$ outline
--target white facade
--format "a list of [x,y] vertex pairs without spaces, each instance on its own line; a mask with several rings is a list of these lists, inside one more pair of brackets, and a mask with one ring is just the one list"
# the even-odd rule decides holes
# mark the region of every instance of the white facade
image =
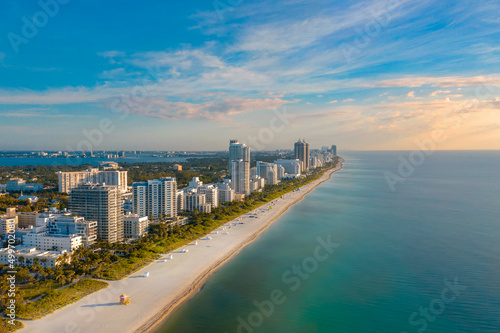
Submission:
[[[39,265],[45,268],[48,267],[52,267],[53,268],[63,263],[64,255],[68,253],[65,251],[41,251],[34,248],[27,248],[18,250],[13,253],[15,260],[15,265],[26,266],[31,266],[37,261]],[[10,264],[9,257],[9,248],[0,249],[0,263],[5,265]],[[70,262],[71,257],[69,255],[66,262]]]
[[219,188],[213,185],[205,185],[198,188],[198,193],[201,194],[205,194],[206,198],[206,203],[210,205],[213,208],[217,208],[219,205]]
[[231,186],[234,190],[235,194],[248,195],[250,194],[250,162],[241,160],[233,161],[232,160]]
[[127,177],[128,173],[127,171],[107,170],[102,171],[96,168],[92,168],[84,171],[68,172],[58,172],[59,182],[59,192],[69,193],[73,189],[81,185],[89,183],[92,184],[103,184],[115,186],[123,193],[127,192]]
[[235,161],[241,160],[245,162],[250,162],[250,148],[248,147],[244,144],[240,143],[237,139],[232,139],[234,140],[230,140],[229,151],[229,176],[232,177],[232,162]]
[[156,220],[160,215],[163,217],[173,217],[177,216],[177,183],[175,178],[171,177],[164,178],[142,182],[133,183],[133,213],[142,216],[153,216]]
[[124,238],[141,238],[147,233],[149,225],[149,220],[147,216],[140,216],[136,214],[130,214],[124,216]]
[[280,165],[284,168],[285,172],[286,173],[292,175],[297,175],[301,174],[301,161],[297,159],[283,160],[285,159],[279,159],[274,162],[275,164]]
[[42,233],[29,233],[24,235],[23,240],[23,245],[29,247],[35,247],[39,250],[44,251],[63,251],[72,252],[77,249],[83,245],[82,237],[78,235],[58,236],[53,236],[48,234],[48,232],[44,232]]
[[207,204],[206,199],[206,195],[204,194],[200,194],[192,192],[188,192],[184,194],[185,208],[186,211],[192,211],[197,210],[201,212],[210,212],[211,210],[211,205]]
[[230,202],[234,201],[235,197],[235,194],[233,189],[231,189],[230,185],[227,183],[220,183],[222,184],[217,184],[219,191],[219,202],[221,203]]

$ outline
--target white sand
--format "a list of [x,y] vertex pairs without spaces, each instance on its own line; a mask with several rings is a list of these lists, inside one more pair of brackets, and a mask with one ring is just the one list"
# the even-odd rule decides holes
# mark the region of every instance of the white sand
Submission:
[[[182,248],[172,252],[173,259],[167,259],[170,255],[166,253],[163,257],[123,280],[109,282],[111,286],[87,296],[82,299],[38,320],[32,321],[23,321],[26,327],[20,331],[26,333],[34,332],[53,333],[144,332],[152,330],[156,324],[177,306],[196,293],[209,275],[242,248],[254,239],[293,204],[299,201],[308,193],[325,180],[329,179],[332,173],[342,168],[340,163],[337,168],[328,171],[319,179],[275,201],[274,209],[268,209],[269,203],[251,213],[258,213],[258,218],[243,217],[240,224],[233,226],[235,221],[226,224],[226,229],[219,228],[218,234],[211,233],[212,240],[199,239],[197,245],[192,244],[184,247],[189,252],[179,253]],[[132,302],[128,305],[118,305],[119,297],[123,292],[129,295]],[[149,272],[149,277],[144,277],[144,272]]]

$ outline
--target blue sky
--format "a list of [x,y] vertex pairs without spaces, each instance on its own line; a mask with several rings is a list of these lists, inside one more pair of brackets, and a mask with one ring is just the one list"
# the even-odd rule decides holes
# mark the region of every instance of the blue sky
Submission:
[[55,0],[19,2],[7,0],[0,4],[0,149],[49,150],[91,148],[95,150],[125,149],[194,150],[226,150],[229,138],[238,138],[257,149],[290,148],[296,139],[305,137],[314,147],[335,144],[345,149],[416,149],[421,141],[432,140],[435,131],[444,131],[446,139],[437,142],[436,149],[500,149],[500,34],[499,3],[495,1],[357,1],[248,1],[240,0],[200,1],[99,1]]

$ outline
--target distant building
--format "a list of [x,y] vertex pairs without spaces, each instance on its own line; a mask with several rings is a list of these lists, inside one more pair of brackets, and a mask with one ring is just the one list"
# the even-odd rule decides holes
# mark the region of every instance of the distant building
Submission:
[[5,216],[5,215],[0,217],[0,235],[12,234],[15,233],[15,232],[18,227],[18,221],[17,216]]
[[18,200],[27,200],[31,203],[34,203],[38,202],[39,198],[36,196],[32,196],[23,195],[19,196]]
[[[96,168],[92,168],[84,171],[70,172],[58,172],[59,184],[59,192],[70,193],[71,190],[81,185],[88,184],[102,184],[115,186],[123,193],[127,192],[127,177],[128,173],[127,171],[107,170],[102,171]],[[107,162],[110,164],[114,162]],[[112,169],[114,166],[110,166]]]
[[331,147],[332,151],[334,157],[337,156],[337,147],[336,145],[332,145]]
[[174,164],[173,167],[174,170],[178,171],[182,171],[182,165],[176,164]]
[[188,187],[191,188],[197,188],[203,186],[203,182],[201,181],[200,181],[199,177],[193,177],[193,179],[188,183]]
[[292,175],[297,175],[301,173],[301,167],[302,163],[297,159],[283,160],[285,159],[279,159],[274,162],[274,163],[283,167],[285,172],[286,173]]
[[129,214],[124,216],[124,238],[133,238],[135,239],[140,238],[147,234],[148,229],[149,225],[149,220],[147,216],[140,216],[136,214]]
[[309,145],[305,140],[301,139],[299,139],[299,141],[294,144],[294,151],[295,159],[297,159],[301,161],[302,168],[301,168],[303,172],[307,172],[309,170],[310,166],[310,156]]
[[14,178],[9,180],[8,180],[5,187],[6,191],[11,192],[35,192],[42,191],[43,189],[43,184],[37,183],[26,183],[25,180],[18,178]]
[[18,222],[18,227],[21,228],[28,228],[31,226],[35,226],[36,224],[36,218],[38,217],[38,213],[34,212],[19,212],[18,214],[17,212]]
[[205,194],[206,198],[206,203],[210,205],[213,208],[217,208],[219,205],[219,190],[217,186],[210,184],[212,185],[204,185],[200,187],[197,189],[199,194]]
[[211,212],[211,205],[206,203],[206,195],[204,194],[200,194],[192,192],[186,192],[188,193],[184,193],[185,211],[192,211],[197,210],[201,212],[205,212],[207,213]]
[[277,166],[276,164],[259,161],[257,161],[256,166],[257,171],[257,175],[265,179],[265,183],[269,185],[274,185],[278,184],[278,173]]
[[50,235],[79,235],[82,239],[82,245],[86,247],[90,246],[97,240],[98,234],[98,222],[87,220],[84,217],[74,216],[67,214],[57,214],[52,216],[51,216],[47,222],[47,228]]
[[163,218],[177,216],[177,183],[175,177],[167,177],[159,179],[142,182],[137,182],[133,183],[133,213],[142,216],[151,216],[155,219],[159,218],[160,214]]
[[230,185],[227,183],[220,183],[222,184],[217,184],[219,191],[218,189],[219,195],[219,202],[222,203],[230,202],[234,201],[235,197],[235,194],[233,189],[231,189]]
[[237,139],[232,139],[234,140],[230,140],[229,151],[229,176],[232,177],[232,162],[235,161],[241,160],[244,162],[250,162],[250,148],[248,147],[244,144],[240,143]]
[[76,188],[72,189],[69,198],[69,209],[76,214],[84,217],[89,220],[97,221],[98,230],[98,238],[105,241],[112,243],[123,240],[123,216],[121,200],[121,193],[117,186],[99,185],[92,185],[82,185]]
[[231,168],[232,172],[231,173],[231,186],[234,190],[235,194],[248,195],[250,194],[250,162],[239,159],[241,160],[232,161]]

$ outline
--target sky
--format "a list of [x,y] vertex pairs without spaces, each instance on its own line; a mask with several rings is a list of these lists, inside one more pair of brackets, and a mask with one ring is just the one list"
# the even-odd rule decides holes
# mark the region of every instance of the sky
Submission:
[[388,1],[286,0],[269,1],[231,0],[140,1],[124,0],[48,0],[34,1],[2,0],[0,6],[0,150],[226,150],[230,139],[238,139],[256,150],[291,148],[296,140],[303,137],[315,148],[335,144],[342,150],[414,150],[426,145],[435,149],[500,149],[500,3],[496,1],[474,1],[392,0]]

